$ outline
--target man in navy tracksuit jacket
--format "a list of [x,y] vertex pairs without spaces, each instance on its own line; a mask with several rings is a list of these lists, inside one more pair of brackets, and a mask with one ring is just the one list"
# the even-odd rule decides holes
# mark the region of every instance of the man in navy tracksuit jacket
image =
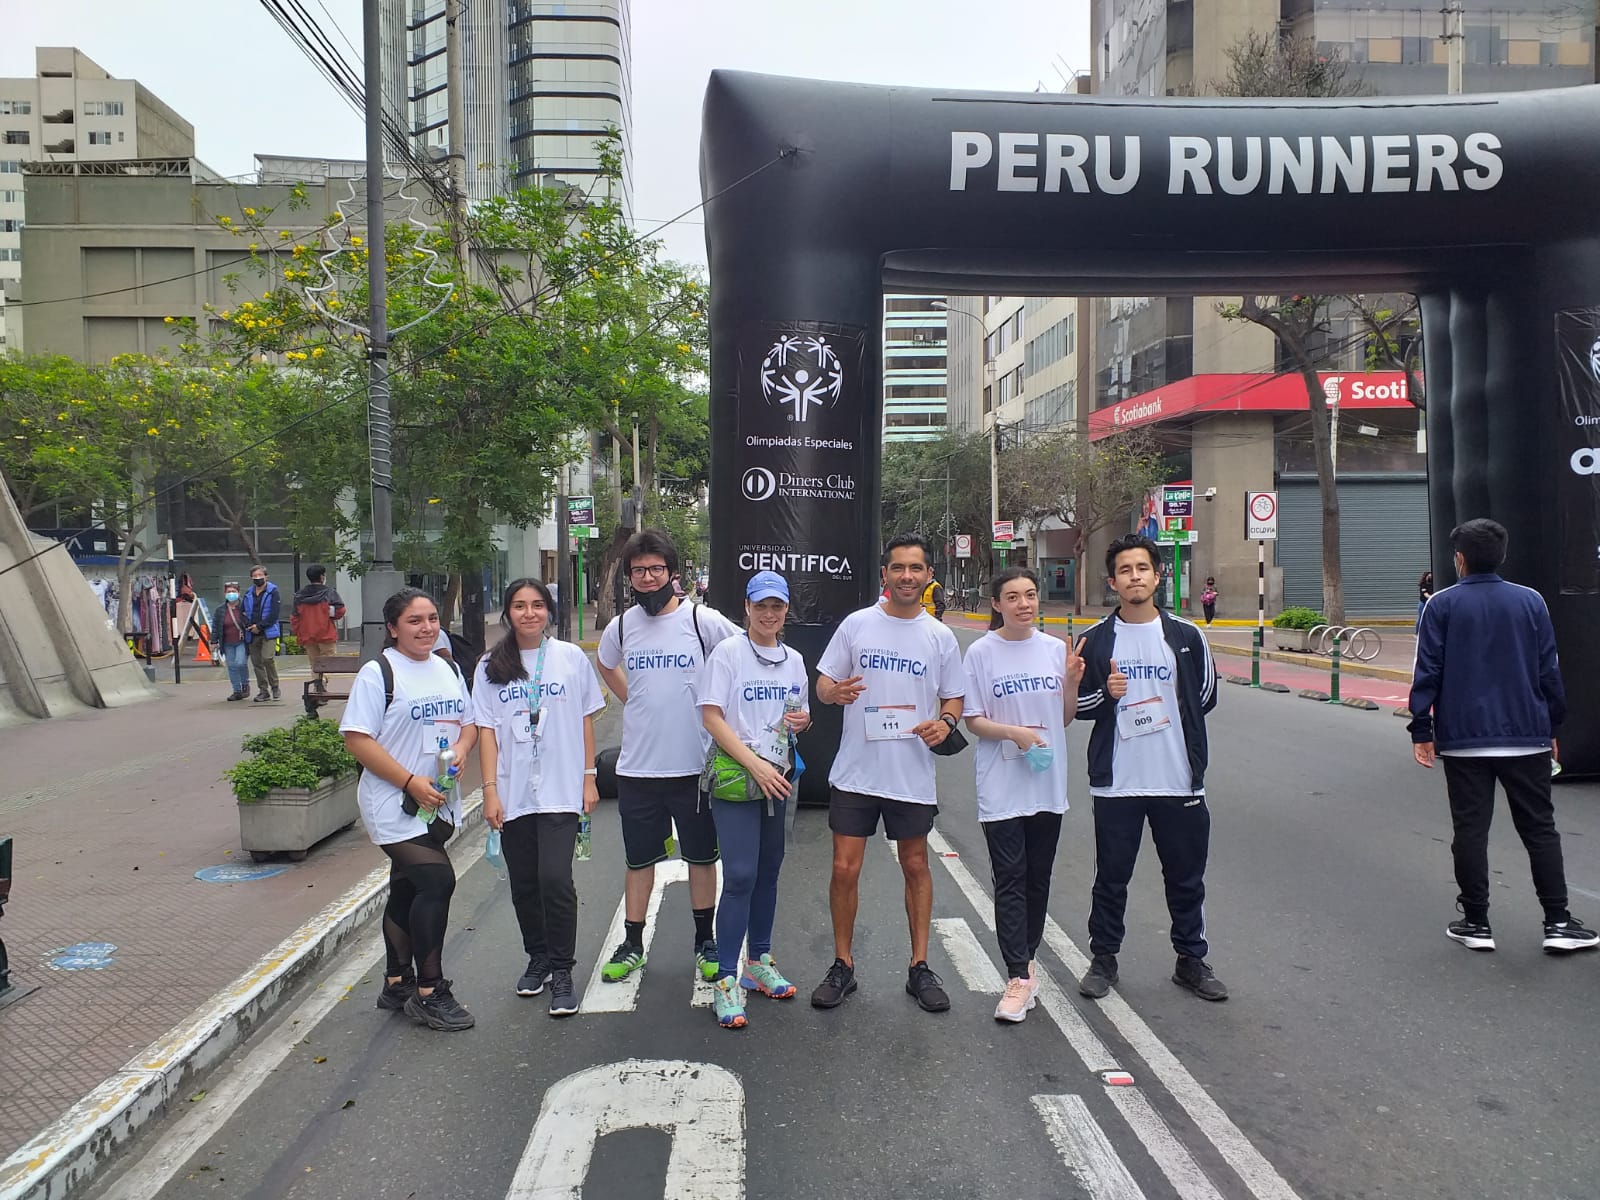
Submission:
[[1528,852],[1535,890],[1544,911],[1544,949],[1554,954],[1596,947],[1600,935],[1570,916],[1560,837],[1554,823],[1550,784],[1556,736],[1567,709],[1553,629],[1544,599],[1534,590],[1507,582],[1496,573],[1506,554],[1507,530],[1490,519],[1466,521],[1451,532],[1458,583],[1434,594],[1426,603],[1418,624],[1418,647],[1409,707],[1414,716],[1410,724],[1416,762],[1431,769],[1437,755],[1443,759],[1454,834],[1452,846],[1462,919],[1448,925],[1447,936],[1473,950],[1494,950],[1495,944],[1488,920],[1489,882],[1487,847],[1497,779],[1505,791],[1514,824]]
[[1102,999],[1117,981],[1127,892],[1147,820],[1162,864],[1174,951],[1179,955],[1172,980],[1208,1000],[1225,1000],[1229,992],[1205,961],[1208,951],[1203,910],[1210,823],[1203,786],[1209,751],[1204,717],[1217,703],[1217,676],[1208,645],[1195,624],[1160,610],[1154,602],[1159,578],[1158,548],[1146,537],[1133,533],[1113,541],[1107,552],[1108,576],[1121,601],[1117,610],[1089,630],[1077,647],[1087,666],[1079,690],[1077,719],[1094,721],[1087,754],[1095,820],[1096,870],[1089,927],[1092,964],[1078,985],[1083,996]]

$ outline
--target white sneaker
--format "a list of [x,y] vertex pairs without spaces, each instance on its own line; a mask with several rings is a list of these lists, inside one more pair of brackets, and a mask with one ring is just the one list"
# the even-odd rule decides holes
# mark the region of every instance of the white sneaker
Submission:
[[1017,1023],[1024,1020],[1028,1011],[1036,1005],[1033,986],[1028,978],[1017,977],[1010,980],[994,1013],[994,1018],[998,1021]]

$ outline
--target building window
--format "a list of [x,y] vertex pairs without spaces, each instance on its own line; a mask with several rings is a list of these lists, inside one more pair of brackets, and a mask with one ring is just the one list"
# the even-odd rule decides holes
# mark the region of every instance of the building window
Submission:
[[31,100],[0,100],[0,115],[27,115],[31,113]]
[[17,160],[0,160],[0,174],[8,173],[19,174],[21,171],[21,163]]
[[124,103],[120,101],[85,101],[83,108],[84,116],[124,116]]
[[4,131],[3,144],[10,145],[31,145],[31,134],[29,130],[22,130],[11,129]]
[[0,203],[19,203],[23,202],[24,192],[20,189],[0,189]]
[[94,131],[92,130],[87,133],[88,144],[92,146],[97,145],[101,145],[108,146],[112,144],[112,139],[110,131]]
[[24,221],[20,219],[10,218],[4,218],[0,220],[0,233],[20,233],[24,226]]
[[0,262],[8,261],[13,262],[21,262],[21,253],[19,248],[0,248]]

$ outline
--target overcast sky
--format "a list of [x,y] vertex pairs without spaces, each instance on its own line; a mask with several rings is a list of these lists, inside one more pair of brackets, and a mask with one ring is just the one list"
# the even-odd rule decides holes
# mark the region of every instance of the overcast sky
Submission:
[[[848,81],[997,90],[1061,89],[1064,75],[1089,67],[1088,0],[820,0],[782,6],[762,0],[632,0],[635,214],[646,231],[698,203],[699,108],[709,70],[721,67]],[[364,148],[360,122],[256,0],[70,0],[0,0],[0,77],[32,76],[37,45],[75,45],[115,77],[138,79],[195,126],[198,157],[225,175],[249,172],[256,152],[318,157],[360,157]],[[304,0],[305,7],[325,28],[334,24],[359,49],[361,0]],[[673,257],[704,264],[703,233],[695,213],[659,235]],[[332,36],[352,61],[359,57],[335,31]]]

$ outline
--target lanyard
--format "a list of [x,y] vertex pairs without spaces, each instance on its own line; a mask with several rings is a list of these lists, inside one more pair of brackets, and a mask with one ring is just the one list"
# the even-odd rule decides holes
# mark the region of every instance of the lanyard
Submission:
[[535,716],[540,706],[540,699],[542,692],[542,678],[549,638],[547,632],[541,639],[529,700],[530,727],[534,727]]

